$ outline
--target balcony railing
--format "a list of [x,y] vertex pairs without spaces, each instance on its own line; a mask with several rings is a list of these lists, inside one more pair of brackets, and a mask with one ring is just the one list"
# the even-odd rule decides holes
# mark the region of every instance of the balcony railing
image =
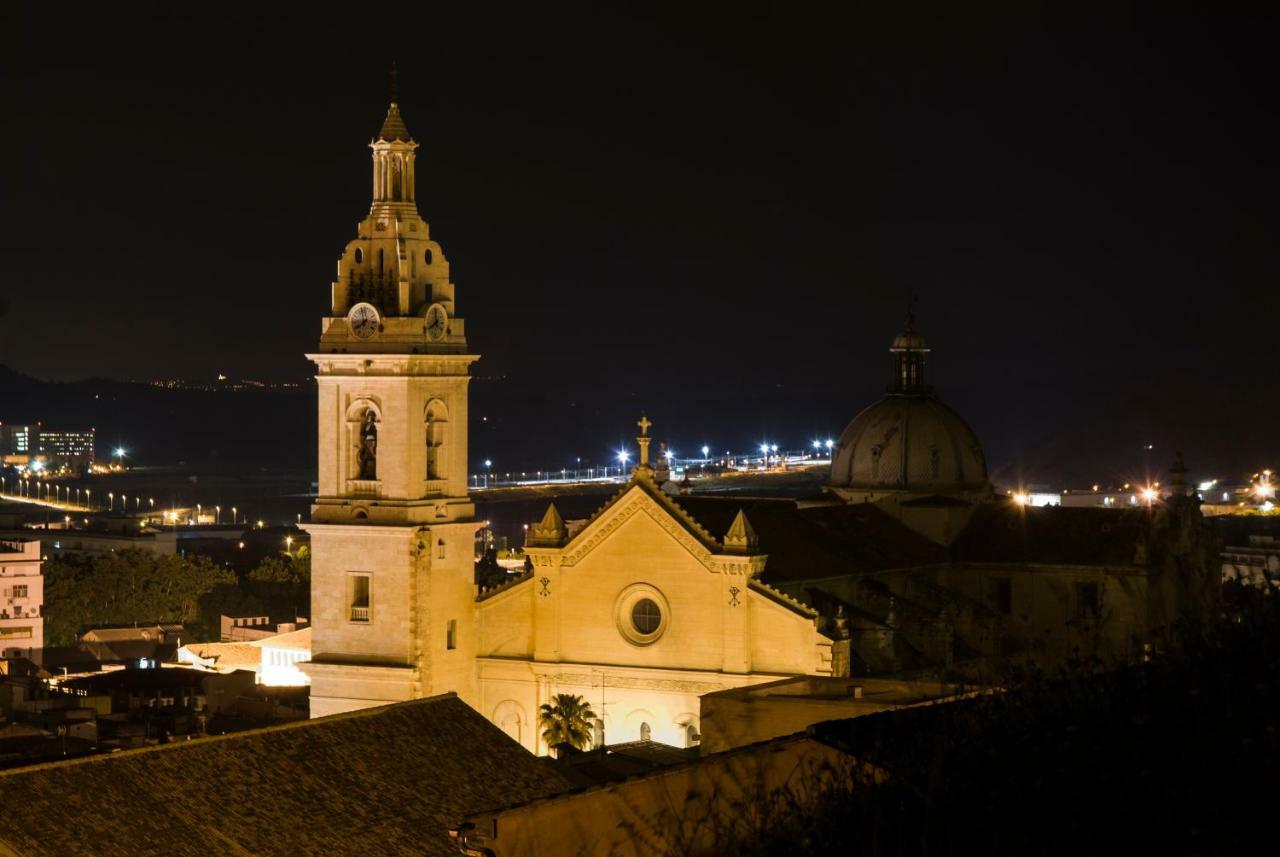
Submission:
[[350,621],[355,622],[364,622],[366,623],[370,621],[370,608],[366,606],[361,607],[353,605],[350,609]]

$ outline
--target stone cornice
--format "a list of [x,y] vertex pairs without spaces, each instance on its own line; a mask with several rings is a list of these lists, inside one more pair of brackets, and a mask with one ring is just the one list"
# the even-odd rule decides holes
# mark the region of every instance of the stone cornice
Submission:
[[782,606],[808,618],[818,618],[818,611],[806,604],[778,590],[758,579],[753,579],[749,581],[750,590],[760,594]]
[[469,377],[469,365],[480,359],[480,355],[464,354],[342,353],[327,352],[305,354],[306,358],[316,364],[319,376],[338,376],[395,377],[408,375]]

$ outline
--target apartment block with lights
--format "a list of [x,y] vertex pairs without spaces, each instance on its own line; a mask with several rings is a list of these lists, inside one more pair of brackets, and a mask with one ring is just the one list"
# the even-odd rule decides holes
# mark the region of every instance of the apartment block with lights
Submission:
[[43,587],[41,546],[39,541],[20,541],[0,540],[0,648],[4,657],[21,657],[38,658],[43,645]]

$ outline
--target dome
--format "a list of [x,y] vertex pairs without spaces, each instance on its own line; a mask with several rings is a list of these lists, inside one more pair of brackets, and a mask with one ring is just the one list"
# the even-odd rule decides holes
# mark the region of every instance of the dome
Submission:
[[896,336],[890,348],[892,373],[886,397],[859,413],[844,430],[834,451],[829,486],[850,499],[859,494],[870,500],[886,494],[965,495],[989,491],[984,455],[975,433],[958,414],[934,397],[926,378],[926,361],[930,351],[909,313],[903,330]]
[[984,455],[975,433],[957,413],[930,395],[890,395],[860,412],[845,428],[834,451],[830,485],[873,493],[904,492],[927,494],[953,494],[984,490],[988,483]]

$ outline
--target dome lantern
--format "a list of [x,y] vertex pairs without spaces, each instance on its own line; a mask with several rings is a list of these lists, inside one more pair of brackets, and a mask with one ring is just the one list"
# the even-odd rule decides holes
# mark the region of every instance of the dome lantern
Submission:
[[925,369],[927,356],[930,350],[924,339],[914,328],[914,312],[908,312],[904,328],[895,338],[890,348],[893,375],[887,391],[894,394],[925,395],[930,394],[932,387],[926,383]]

